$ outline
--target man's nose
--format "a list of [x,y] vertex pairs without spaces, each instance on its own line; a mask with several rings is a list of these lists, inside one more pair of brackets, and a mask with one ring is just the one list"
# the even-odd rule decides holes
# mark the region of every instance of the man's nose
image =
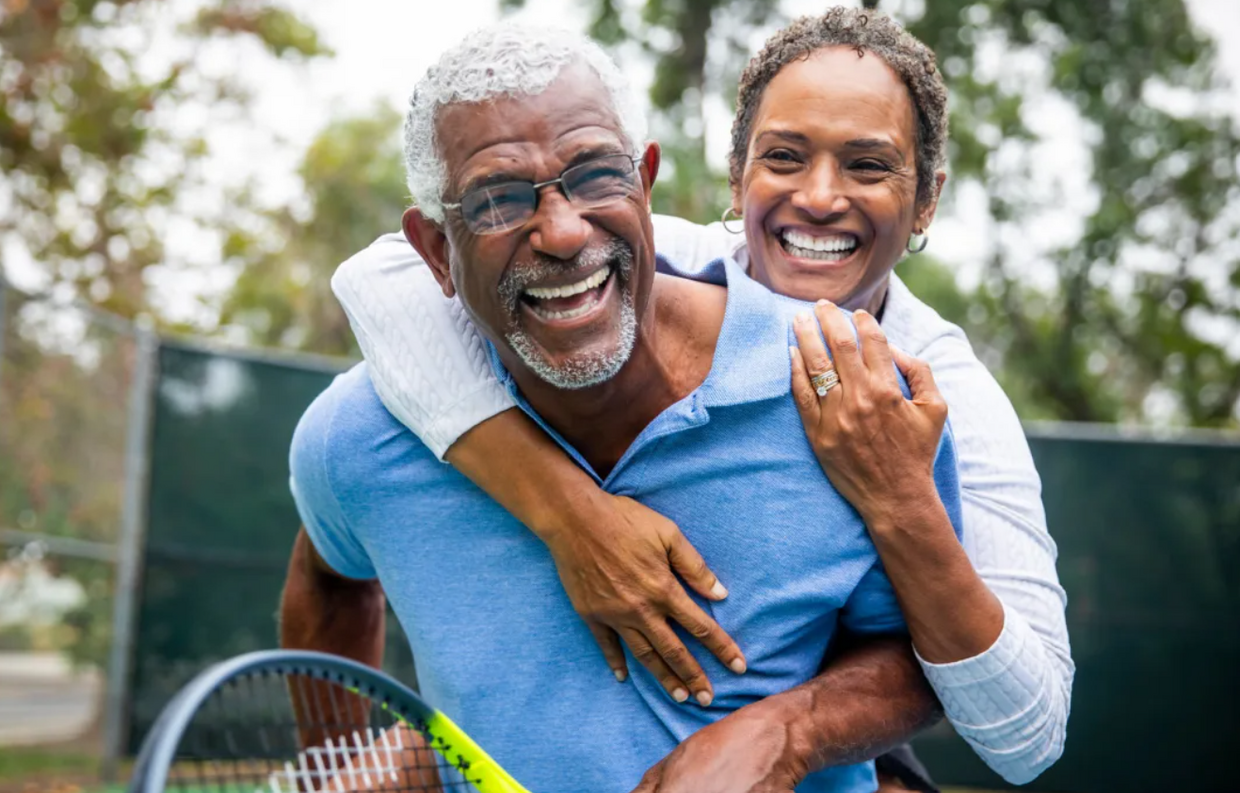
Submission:
[[833,216],[846,213],[851,207],[851,200],[848,196],[845,181],[839,172],[837,164],[831,160],[818,163],[806,173],[804,180],[792,197],[792,205],[814,219],[821,221]]
[[531,245],[534,250],[562,260],[571,260],[587,245],[593,233],[593,227],[558,188],[544,188],[533,223],[530,238]]

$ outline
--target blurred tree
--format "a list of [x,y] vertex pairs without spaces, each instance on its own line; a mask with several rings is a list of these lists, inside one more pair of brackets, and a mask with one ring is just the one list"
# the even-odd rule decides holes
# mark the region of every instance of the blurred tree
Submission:
[[974,341],[999,365],[1002,381],[1026,416],[1094,421],[1155,418],[1206,426],[1235,425],[1240,394],[1240,363],[1234,343],[1240,328],[1240,182],[1240,141],[1234,120],[1213,101],[1222,89],[1211,40],[1193,27],[1182,0],[1089,4],[1035,0],[931,3],[909,29],[936,51],[949,79],[953,100],[953,179],[978,181],[986,190],[994,240],[1004,240],[1008,228],[1027,224],[1065,198],[1038,189],[1040,136],[1032,130],[1042,87],[1011,69],[978,68],[983,57],[1015,64],[1028,55],[1050,67],[1044,89],[1073,108],[1080,118],[1091,161],[1090,189],[1095,195],[1078,240],[1040,255],[1034,265],[1050,270],[1052,285],[1037,287],[1012,261],[1021,259],[1018,244],[993,243],[983,280],[964,319]]
[[[1240,354],[1234,343],[1240,326],[1240,189],[1236,183],[1240,143],[1234,121],[1211,100],[1221,88],[1212,41],[1193,27],[1182,0],[1082,4],[1073,0],[937,0],[928,4],[863,0],[862,5],[893,13],[938,54],[954,102],[948,203],[964,183],[979,185],[985,194],[993,241],[979,251],[988,262],[980,286],[961,295],[938,262],[911,260],[900,266],[912,281],[932,287],[941,311],[964,326],[1025,417],[1085,421],[1158,420],[1207,426],[1235,425],[1240,397]],[[755,36],[784,22],[777,0],[586,0],[592,16],[590,33],[617,50],[634,42],[654,61],[653,132],[663,144],[670,172],[656,189],[656,209],[700,221],[713,220],[727,203],[726,180],[704,158],[702,105],[712,90],[733,101],[737,76]],[[1025,250],[1064,195],[1047,196],[1038,181],[1045,132],[1035,132],[1029,118],[1050,103],[1065,117],[1078,116],[1089,151],[1088,191],[1097,192],[1079,238],[1057,250]],[[502,8],[520,8],[526,0],[501,0]],[[1042,81],[1031,63],[1051,65]]]
[[[128,319],[153,310],[143,273],[164,258],[160,240],[172,215],[196,217],[180,200],[199,184],[195,167],[208,154],[201,125],[187,132],[181,114],[190,109],[226,105],[242,111],[247,99],[244,86],[199,67],[198,57],[222,38],[290,60],[326,54],[315,31],[293,14],[268,0],[213,0],[172,3],[158,0],[0,0],[0,274],[15,250],[42,271],[46,285],[60,297],[75,296]],[[94,322],[89,312],[18,299],[10,292],[4,318],[0,405],[0,526],[106,542],[116,538],[125,445],[125,406],[134,351],[133,340],[110,323]],[[111,566],[96,562],[66,559],[59,569],[82,583],[91,601],[70,617],[73,656],[79,661],[102,662],[108,643]]]
[[292,347],[327,354],[359,354],[346,319],[330,288],[330,278],[337,265],[372,242],[379,234],[399,229],[401,215],[408,202],[399,136],[401,116],[390,108],[378,106],[363,117],[334,121],[320,133],[308,149],[299,170],[309,202],[309,209],[283,208],[267,213],[259,226],[239,226],[228,233],[223,251],[227,261],[241,267],[237,282],[222,306],[222,325],[242,328],[251,343]]
[[[246,37],[280,58],[309,57],[327,53],[314,30],[290,12],[266,0],[217,0],[189,5],[149,0],[3,0],[0,4],[0,202],[0,240],[19,243],[54,284],[69,285],[75,293],[127,318],[148,308],[143,271],[162,259],[161,232],[179,197],[193,184],[193,165],[208,153],[200,129],[186,136],[175,131],[176,116],[192,101],[203,107],[228,101],[242,106],[247,98],[241,86],[195,67],[195,57],[208,42],[220,36]],[[174,53],[161,63],[152,51]],[[7,248],[0,246],[0,267]]]

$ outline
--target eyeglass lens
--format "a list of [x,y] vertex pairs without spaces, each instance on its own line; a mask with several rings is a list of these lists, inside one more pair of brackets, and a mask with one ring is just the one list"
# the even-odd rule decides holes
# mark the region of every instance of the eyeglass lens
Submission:
[[[535,214],[538,204],[538,194],[531,182],[513,181],[480,188],[464,194],[460,203],[461,213],[468,229],[475,234],[498,233],[523,224]],[[583,209],[596,208],[621,199],[630,193],[634,186],[635,163],[628,155],[610,155],[585,162],[565,170],[560,176],[563,191],[574,205]]]

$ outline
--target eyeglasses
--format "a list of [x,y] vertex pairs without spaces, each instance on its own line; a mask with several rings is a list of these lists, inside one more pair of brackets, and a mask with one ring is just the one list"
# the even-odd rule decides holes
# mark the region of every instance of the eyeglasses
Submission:
[[467,229],[477,235],[497,234],[519,227],[535,215],[539,204],[540,191],[545,187],[558,185],[566,198],[579,209],[593,209],[618,201],[631,194],[637,185],[637,164],[641,158],[621,153],[599,157],[568,168],[558,178],[539,183],[524,181],[512,181],[481,187],[465,193],[458,203],[444,203],[444,208],[459,210]]

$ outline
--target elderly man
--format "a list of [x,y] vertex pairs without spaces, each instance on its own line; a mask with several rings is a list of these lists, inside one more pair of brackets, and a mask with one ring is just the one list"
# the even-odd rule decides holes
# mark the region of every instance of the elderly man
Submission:
[[[282,607],[282,642],[379,662],[385,591],[413,646],[422,690],[531,791],[621,791],[638,786],[651,791],[873,791],[872,757],[925,723],[935,709],[905,640],[882,635],[902,631],[902,617],[863,524],[825,478],[808,444],[798,441],[799,418],[789,392],[790,320],[804,306],[773,296],[725,262],[716,264],[729,288],[657,274],[648,201],[659,166],[658,145],[642,146],[640,116],[615,65],[582,37],[503,26],[475,33],[442,57],[415,88],[405,129],[410,182],[419,205],[404,215],[405,235],[490,342],[485,355],[520,406],[608,491],[632,496],[675,520],[743,597],[709,605],[720,626],[746,639],[748,663],[728,671],[697,647],[717,686],[710,706],[686,705],[643,668],[618,685],[565,597],[547,549],[500,506],[436,457],[383,408],[362,364],[342,376],[311,406],[299,425],[291,455],[293,490],[306,528],[295,547]],[[957,527],[959,504],[951,442],[945,437],[935,471],[941,497]],[[838,623],[864,639],[815,677]]]

